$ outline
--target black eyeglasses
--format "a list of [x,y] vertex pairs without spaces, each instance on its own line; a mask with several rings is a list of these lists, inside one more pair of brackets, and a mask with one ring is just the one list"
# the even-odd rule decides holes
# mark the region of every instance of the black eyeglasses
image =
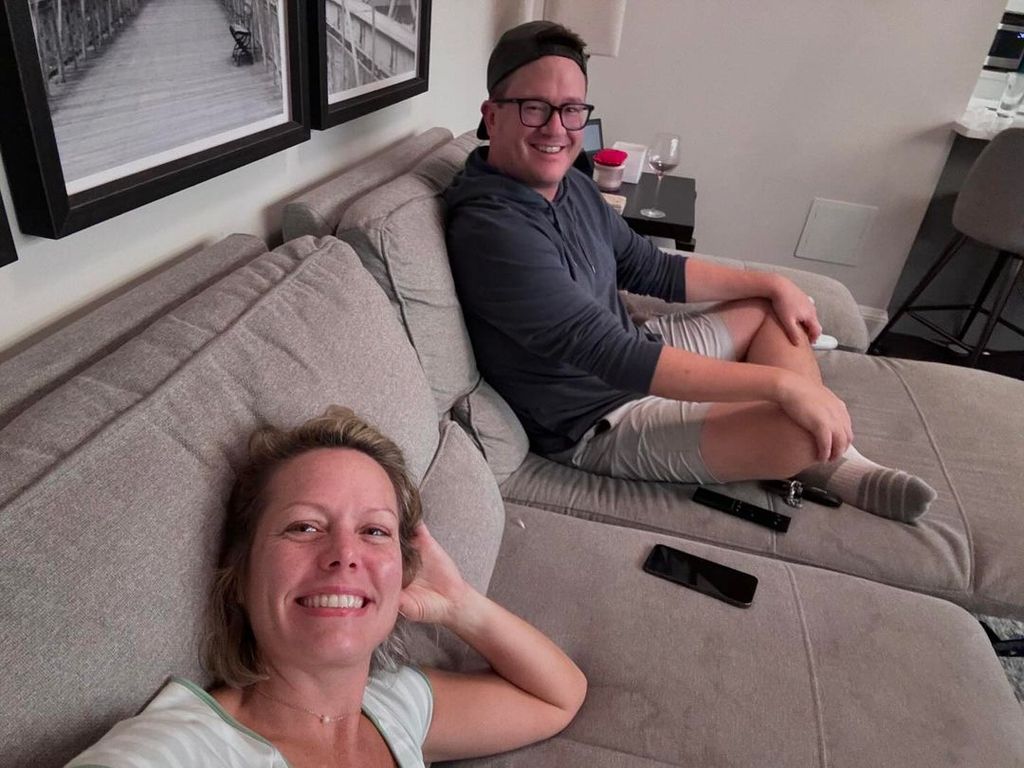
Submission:
[[569,131],[579,131],[585,127],[595,106],[583,103],[570,103],[556,106],[546,101],[538,99],[505,98],[503,99],[492,99],[492,103],[501,104],[511,103],[519,105],[519,114],[522,125],[526,127],[538,128],[547,125],[553,112],[558,112],[561,121],[564,128]]

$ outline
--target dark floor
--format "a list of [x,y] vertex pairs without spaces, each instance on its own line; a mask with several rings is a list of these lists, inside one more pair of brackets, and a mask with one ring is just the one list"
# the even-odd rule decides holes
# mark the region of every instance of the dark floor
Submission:
[[[892,357],[941,362],[962,366],[966,361],[966,355],[953,350],[943,344],[915,336],[895,333],[889,333],[879,346],[879,354]],[[995,351],[983,354],[979,364],[979,368],[1015,378],[1024,380],[1024,351],[1003,352]]]

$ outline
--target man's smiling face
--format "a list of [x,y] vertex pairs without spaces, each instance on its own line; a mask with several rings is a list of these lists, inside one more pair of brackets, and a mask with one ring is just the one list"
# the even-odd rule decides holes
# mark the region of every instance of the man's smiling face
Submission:
[[[566,131],[559,116],[554,111],[545,126],[533,128],[522,125],[517,104],[486,101],[481,108],[490,138],[488,164],[528,185],[548,200],[553,200],[560,182],[572,165],[582,147],[583,131]],[[586,102],[586,79],[581,69],[573,60],[560,56],[543,56],[516,70],[499,85],[496,97],[515,99],[528,98],[546,101],[556,106]]]

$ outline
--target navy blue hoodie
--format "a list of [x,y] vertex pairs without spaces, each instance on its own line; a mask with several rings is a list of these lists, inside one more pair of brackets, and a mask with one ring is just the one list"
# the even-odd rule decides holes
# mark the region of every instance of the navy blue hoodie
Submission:
[[638,235],[605,203],[592,180],[575,169],[569,170],[552,202],[522,183],[487,165],[485,147],[473,152],[444,195],[447,205],[446,239],[453,276],[479,368],[486,379],[505,398],[521,420],[535,451],[547,455],[570,448],[602,415],[624,403],[648,393],[662,345],[660,338],[633,325],[618,293],[619,288],[676,302],[685,300],[684,257],[664,253]]

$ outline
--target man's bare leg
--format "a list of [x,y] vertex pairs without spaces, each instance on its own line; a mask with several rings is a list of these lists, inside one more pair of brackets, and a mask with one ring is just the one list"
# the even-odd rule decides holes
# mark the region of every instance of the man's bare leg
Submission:
[[[929,485],[916,476],[880,465],[865,458],[852,445],[839,460],[822,464],[817,462],[813,439],[778,407],[769,403],[718,403],[711,407],[701,435],[701,451],[708,470],[721,481],[781,478],[796,476],[808,483],[835,492],[848,503],[871,512],[911,523],[927,510],[936,493]],[[768,301],[746,300],[723,305],[719,313],[731,335],[739,359],[791,370],[820,383],[821,375],[809,342],[793,345],[777,320]]]
[[748,299],[728,303],[715,310],[724,322],[733,340],[738,360],[772,366],[796,372],[818,383],[822,382],[820,370],[809,341],[805,337],[798,346],[793,345],[779,323],[769,301],[761,299]]
[[708,472],[721,482],[748,480],[789,478],[816,463],[817,447],[810,433],[797,425],[776,405],[766,402],[745,403],[716,403],[712,405],[704,422],[700,438],[701,455]]

